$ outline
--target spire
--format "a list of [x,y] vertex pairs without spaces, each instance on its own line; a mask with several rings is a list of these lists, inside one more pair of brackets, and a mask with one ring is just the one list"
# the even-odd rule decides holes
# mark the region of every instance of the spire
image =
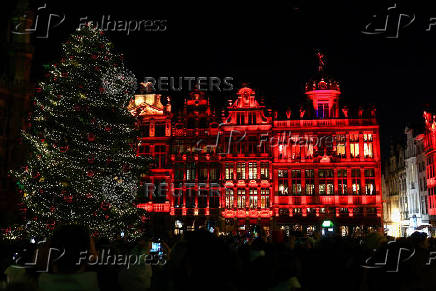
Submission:
[[325,70],[326,66],[326,58],[324,54],[318,49],[315,54],[318,60],[318,71],[316,75],[306,83],[305,89],[306,93],[305,94],[312,100],[317,119],[318,118],[339,118],[339,112],[338,99],[340,94],[339,83],[335,80],[327,75]]

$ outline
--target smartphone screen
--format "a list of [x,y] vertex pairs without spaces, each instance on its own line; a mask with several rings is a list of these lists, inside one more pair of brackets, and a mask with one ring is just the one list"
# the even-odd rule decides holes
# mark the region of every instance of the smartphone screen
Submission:
[[158,242],[154,242],[153,241],[152,246],[151,252],[159,252],[161,248],[161,244]]

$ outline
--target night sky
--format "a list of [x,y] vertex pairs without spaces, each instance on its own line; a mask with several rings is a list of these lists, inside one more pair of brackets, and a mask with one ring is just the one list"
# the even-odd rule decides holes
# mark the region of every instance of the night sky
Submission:
[[[60,45],[79,24],[81,16],[93,20],[100,20],[102,15],[110,15],[113,20],[167,19],[167,29],[163,32],[134,32],[127,36],[125,32],[107,32],[117,50],[124,53],[128,67],[133,70],[139,80],[146,76],[203,76],[234,77],[235,90],[244,82],[248,82],[257,92],[258,96],[263,96],[267,105],[279,110],[304,102],[304,84],[316,71],[315,48],[323,51],[327,58],[327,72],[342,84],[342,104],[370,106],[376,104],[382,137],[382,151],[386,152],[389,139],[401,140],[404,136],[404,127],[408,124],[417,128],[423,127],[422,113],[425,107],[435,108],[434,82],[436,63],[436,20],[432,31],[426,31],[432,17],[436,17],[436,9],[430,5],[431,1],[412,1],[408,3],[376,1],[260,1],[256,2],[218,1],[119,1],[115,3],[79,0],[68,3],[61,1],[34,1],[31,6],[36,7],[47,2],[47,12],[66,15],[65,21],[57,27],[51,29],[48,39],[34,39],[35,53],[32,74],[35,81],[43,77],[42,65],[56,60],[60,50]],[[396,3],[398,8],[390,19],[388,32],[377,35],[366,35],[361,32],[369,22],[374,21],[376,27],[383,26],[388,8]],[[386,38],[395,35],[399,13],[415,17],[408,27],[403,27],[410,18],[402,18],[398,38]],[[219,107],[228,96],[235,97],[233,92],[224,94],[212,94],[211,101]],[[172,93],[176,102],[180,104],[184,96]]]

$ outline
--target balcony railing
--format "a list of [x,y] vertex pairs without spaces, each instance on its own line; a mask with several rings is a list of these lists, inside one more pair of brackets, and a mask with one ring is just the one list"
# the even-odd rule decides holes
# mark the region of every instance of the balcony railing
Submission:
[[364,205],[377,204],[381,203],[381,199],[380,195],[360,195],[314,195],[312,196],[302,195],[274,196],[274,204],[283,205]]
[[318,119],[316,120],[288,120],[274,121],[274,128],[281,127],[338,127],[358,125],[376,125],[376,119]]

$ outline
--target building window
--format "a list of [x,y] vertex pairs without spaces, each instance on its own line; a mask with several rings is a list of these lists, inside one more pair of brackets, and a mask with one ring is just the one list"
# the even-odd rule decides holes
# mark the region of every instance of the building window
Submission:
[[260,165],[261,169],[260,167],[261,175],[261,179],[269,179],[269,164],[264,162],[263,161]]
[[240,208],[245,208],[246,206],[245,202],[246,200],[246,193],[245,189],[238,189],[237,192],[237,207]]
[[248,163],[248,179],[257,179],[257,163],[253,162],[249,162],[251,163]]
[[330,195],[334,194],[333,174],[333,170],[331,169],[320,169],[318,173],[319,181],[319,194],[322,195]]
[[155,157],[154,157],[156,165],[154,165],[158,168],[165,168],[166,164],[166,154],[167,150],[165,145],[155,145],[154,148],[154,153]]
[[366,133],[363,135],[364,139],[364,157],[367,158],[373,158],[373,135],[370,133]]
[[233,208],[234,206],[234,194],[233,189],[226,189],[225,198],[225,207],[228,208]]
[[361,192],[361,174],[360,169],[352,169],[351,174],[352,172],[352,193],[355,194],[360,194]]
[[233,179],[233,175],[234,167],[232,163],[226,163],[225,168],[225,179],[227,180],[231,180]]
[[292,136],[291,139],[291,151],[290,156],[291,154],[291,159],[299,159],[301,158],[301,154],[299,140],[299,136]]
[[195,119],[193,118],[189,118],[187,122],[187,128],[190,129],[194,129],[195,127]]
[[322,119],[323,118],[329,118],[329,108],[328,103],[318,103],[317,117]]
[[180,188],[182,184],[181,182],[180,184],[175,187],[177,188],[174,188],[174,207],[182,207],[183,205],[183,192],[181,188]]
[[305,170],[305,194],[308,195],[313,195],[314,193],[315,186],[314,183],[314,170],[312,169],[308,169],[310,170]]
[[346,195],[347,193],[347,170],[345,169],[339,169],[338,172],[338,194],[341,195]]
[[261,141],[260,141],[258,146],[257,144],[257,146],[259,153],[267,153],[269,152],[268,143],[269,142]]
[[191,162],[192,163],[187,163],[186,174],[186,180],[189,181],[195,180],[196,176],[195,170],[195,164]]
[[249,192],[249,208],[257,208],[258,206],[258,194],[256,189],[250,189]]
[[302,190],[301,181],[301,170],[293,170],[291,171],[292,183],[292,194],[295,195],[301,195]]
[[305,158],[308,159],[312,159],[313,157],[313,141],[311,137],[307,137],[306,135],[305,140]]
[[199,128],[207,128],[208,126],[207,118],[201,118],[199,121]]
[[240,179],[245,179],[246,175],[245,174],[245,163],[237,163],[237,179],[242,180]]
[[199,179],[200,181],[204,181],[207,180],[208,171],[208,167],[201,167],[199,170]]
[[352,158],[358,158],[359,156],[359,134],[350,134],[350,154]]
[[138,147],[138,154],[149,154],[150,152],[150,147],[149,145],[141,144]]
[[282,195],[287,195],[288,193],[288,171],[286,170],[278,170],[278,186],[279,194]]
[[282,143],[284,142],[280,141],[278,147],[278,158],[279,160],[284,159],[288,158],[287,157],[287,146]]
[[240,125],[245,123],[245,117],[243,113],[236,113],[237,119],[237,124]]
[[258,143],[256,137],[249,137],[247,143],[247,148],[246,153],[252,154],[257,152],[257,145]]
[[271,207],[270,206],[269,203],[270,197],[270,193],[269,189],[261,189],[261,207],[262,209]]
[[337,135],[336,138],[336,154],[338,157],[345,158],[346,156],[346,136],[344,135]]
[[185,153],[185,147],[182,141],[181,140],[177,140],[173,146],[172,149],[172,153],[174,154],[178,154]]
[[157,137],[161,137],[165,136],[165,130],[166,124],[164,123],[158,123],[156,124],[155,125],[155,136]]
[[211,166],[209,169],[209,180],[212,181],[218,181],[219,179],[219,171],[218,166]]
[[376,194],[375,191],[375,170],[373,169],[366,169],[364,170],[365,180],[365,194],[368,195],[372,195]]
[[140,136],[143,137],[149,137],[150,135],[150,123],[143,123],[140,128]]
[[245,144],[242,142],[237,142],[233,143],[233,152],[237,154],[245,153],[244,152]]
[[168,185],[165,180],[166,179],[154,179],[153,184],[154,182],[155,191],[154,189],[156,195],[153,195],[152,198],[153,202],[158,203],[164,203],[166,200],[168,194],[167,189],[168,189]]
[[177,163],[174,169],[174,176],[175,180],[183,180],[184,176],[183,174],[184,174],[183,164]]
[[426,196],[422,196],[424,197],[421,197],[421,204],[422,212],[425,216],[427,213],[427,201]]

